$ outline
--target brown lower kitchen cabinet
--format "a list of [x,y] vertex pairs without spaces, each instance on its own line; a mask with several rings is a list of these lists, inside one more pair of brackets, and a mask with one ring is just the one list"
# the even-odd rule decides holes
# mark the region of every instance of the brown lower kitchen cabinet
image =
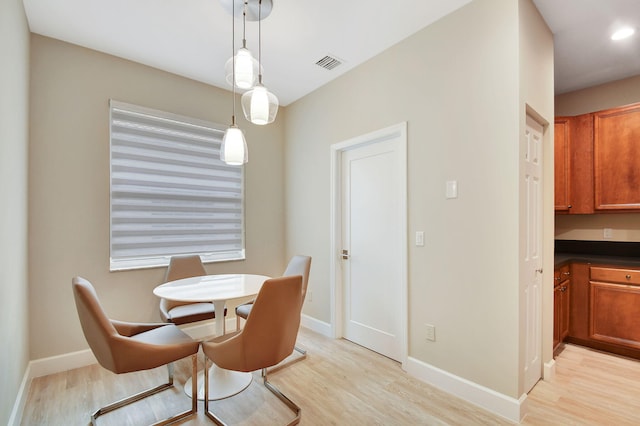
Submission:
[[560,344],[569,335],[570,295],[570,265],[566,264],[558,268],[554,271],[554,340],[553,342],[554,352],[558,349]]
[[590,315],[589,330],[590,338],[599,341],[636,349],[640,349],[640,271],[636,270],[592,266],[590,284]]
[[566,341],[625,356],[640,359],[640,268],[630,268],[612,265],[601,265],[582,263],[572,263],[570,267],[571,273],[571,281],[569,331]]

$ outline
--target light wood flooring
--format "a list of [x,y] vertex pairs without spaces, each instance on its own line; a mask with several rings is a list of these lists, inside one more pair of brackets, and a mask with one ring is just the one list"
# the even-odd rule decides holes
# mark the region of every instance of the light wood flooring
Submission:
[[[302,328],[297,343],[308,350],[308,356],[301,360],[296,352],[282,365],[271,370],[268,379],[302,407],[302,425],[508,425],[512,423],[410,377],[400,369],[399,364],[347,341],[329,339]],[[540,381],[529,395],[529,413],[523,421],[524,425],[640,425],[640,362],[601,353],[577,346],[568,345],[557,358],[557,373],[554,381]],[[21,425],[88,425],[90,413],[100,406],[155,385],[166,379],[166,367],[143,372],[115,375],[96,365],[33,379]],[[234,397],[211,403],[211,408],[231,425],[264,425],[285,424],[293,416],[278,399],[264,388],[259,373],[254,373],[254,380],[247,390]],[[188,408],[190,403],[181,388],[189,373],[189,361],[176,362],[175,377],[176,387],[98,418],[98,425],[139,425],[148,424]],[[198,417],[180,423],[184,425],[212,425],[206,417],[200,401]]]

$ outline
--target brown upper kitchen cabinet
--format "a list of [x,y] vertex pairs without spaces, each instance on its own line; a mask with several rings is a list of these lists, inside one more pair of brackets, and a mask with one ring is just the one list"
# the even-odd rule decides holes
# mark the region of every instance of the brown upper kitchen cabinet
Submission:
[[595,210],[603,212],[610,211],[627,211],[640,210],[640,102],[627,106],[601,111],[594,113],[594,192]]
[[590,214],[594,212],[593,191],[593,114],[584,114],[579,116],[567,117],[556,117],[554,131],[555,212],[561,214]]
[[563,211],[568,212],[570,208],[570,189],[569,174],[570,160],[569,149],[570,127],[570,117],[556,117],[554,127],[554,169],[555,191],[555,208],[556,212]]

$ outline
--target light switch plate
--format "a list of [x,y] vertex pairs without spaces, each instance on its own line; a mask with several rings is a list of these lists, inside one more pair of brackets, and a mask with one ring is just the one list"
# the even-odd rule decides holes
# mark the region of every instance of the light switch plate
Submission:
[[418,246],[423,246],[425,245],[424,236],[424,231],[416,231],[415,236],[415,245]]
[[435,335],[435,326],[430,324],[425,324],[425,334],[426,340],[430,341],[434,341],[436,340]]
[[453,181],[447,181],[446,184],[446,198],[449,199],[453,199],[458,197],[458,184],[456,180],[451,180]]

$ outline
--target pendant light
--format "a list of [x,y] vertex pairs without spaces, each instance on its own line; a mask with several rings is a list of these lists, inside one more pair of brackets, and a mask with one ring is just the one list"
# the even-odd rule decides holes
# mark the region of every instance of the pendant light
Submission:
[[[258,68],[259,66],[258,62],[253,56],[246,46],[246,26],[247,0],[243,0],[243,35],[242,48],[238,49],[237,53],[228,60],[225,65],[226,82],[231,85],[235,83],[236,87],[242,89],[249,89],[255,85],[259,72]],[[235,14],[232,10],[232,15],[235,16]],[[235,65],[235,71],[232,70]],[[234,9],[234,4],[231,8]]]
[[263,85],[262,80],[261,49],[261,40],[262,0],[259,0],[259,12],[258,16],[259,34],[258,46],[259,50],[258,61],[258,66],[259,72],[257,85],[252,89],[243,94],[241,101],[244,114],[247,119],[254,124],[261,125],[272,123],[275,119],[278,110],[279,104],[277,97],[272,93]]
[[[235,91],[236,84],[232,85],[233,102],[232,119],[230,127],[225,131],[220,150],[220,159],[228,165],[241,165],[248,162],[248,151],[245,138],[241,129],[236,126],[235,119],[236,94]],[[232,55],[235,50],[235,19],[232,5]],[[232,61],[232,76],[235,81],[235,61]]]

